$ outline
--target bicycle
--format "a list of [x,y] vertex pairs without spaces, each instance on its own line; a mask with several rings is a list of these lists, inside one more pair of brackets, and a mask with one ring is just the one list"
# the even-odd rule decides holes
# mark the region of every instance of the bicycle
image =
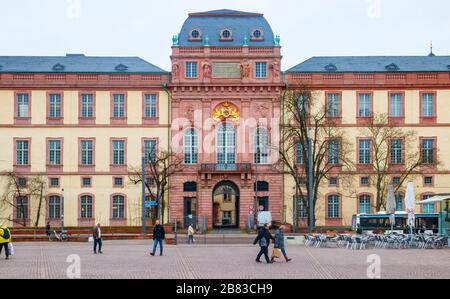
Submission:
[[59,234],[55,231],[57,230],[53,230],[51,234],[49,236],[49,241],[58,241],[63,242],[68,241],[69,235],[68,237],[67,231],[63,231]]

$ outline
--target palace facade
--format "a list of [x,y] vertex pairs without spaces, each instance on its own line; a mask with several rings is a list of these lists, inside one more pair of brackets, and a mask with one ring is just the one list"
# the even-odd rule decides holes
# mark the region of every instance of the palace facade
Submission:
[[[174,36],[171,57],[172,69],[169,73],[137,57],[91,57],[76,53],[58,57],[28,57],[0,56],[0,146],[1,195],[13,174],[24,189],[35,176],[46,179],[45,207],[39,225],[49,221],[55,226],[60,224],[63,195],[66,226],[90,226],[97,222],[110,226],[141,226],[141,186],[129,180],[130,169],[139,168],[142,156],[148,156],[157,146],[157,151],[172,151],[182,156],[182,169],[170,178],[164,222],[197,223],[204,222],[208,228],[245,228],[257,210],[270,210],[274,221],[305,225],[305,212],[299,204],[294,210],[295,190],[293,179],[279,166],[277,153],[284,117],[283,94],[288,90],[301,90],[305,85],[314,90],[321,105],[328,107],[329,114],[352,141],[353,152],[355,196],[349,196],[340,180],[341,173],[335,172],[319,187],[316,211],[317,225],[323,227],[349,227],[354,214],[373,212],[376,189],[368,178],[368,167],[372,162],[373,144],[361,131],[373,115],[385,113],[395,126],[414,131],[418,153],[429,159],[433,157],[441,163],[423,168],[414,177],[417,192],[421,198],[446,191],[450,181],[450,151],[445,145],[449,143],[450,57],[433,55],[417,57],[313,57],[283,73],[280,41],[262,14],[225,10],[189,14],[178,35]],[[35,225],[38,202],[30,196],[15,195],[3,197],[0,209],[1,222],[11,225]],[[397,142],[392,161],[400,164],[406,150]],[[394,182],[402,174],[402,168],[396,165],[389,174]],[[404,208],[402,192],[397,197],[399,211]],[[436,207],[426,206],[427,211],[432,212]]]

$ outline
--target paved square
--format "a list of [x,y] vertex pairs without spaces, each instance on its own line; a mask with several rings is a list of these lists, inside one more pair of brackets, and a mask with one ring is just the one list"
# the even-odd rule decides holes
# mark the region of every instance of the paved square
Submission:
[[104,254],[93,255],[91,243],[15,243],[15,255],[8,261],[0,257],[0,278],[67,278],[66,272],[70,264],[65,261],[70,254],[79,255],[81,262],[81,278],[89,279],[98,278],[161,278],[200,279],[223,278],[235,279],[312,278],[367,278],[366,272],[369,265],[366,258],[373,253],[379,255],[381,260],[381,278],[450,278],[450,249],[436,250],[393,250],[385,249],[354,251],[337,248],[311,248],[303,246],[290,246],[286,249],[293,260],[289,265],[281,261],[271,265],[257,264],[254,260],[258,250],[258,246],[246,245],[188,245],[166,246],[164,256],[150,257],[149,252],[151,243],[147,241],[106,241],[104,245]]

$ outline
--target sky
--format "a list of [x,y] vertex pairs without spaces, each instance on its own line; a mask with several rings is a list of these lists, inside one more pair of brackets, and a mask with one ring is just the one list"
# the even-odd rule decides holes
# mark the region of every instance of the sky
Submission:
[[184,21],[190,12],[224,9],[240,10],[263,13],[271,25],[275,34],[280,35],[283,55],[282,69],[285,70],[313,56],[386,55],[428,55],[431,40],[436,55],[450,55],[450,1],[446,0],[260,0],[42,0],[0,0],[0,55],[44,55],[57,56],[69,53],[83,53],[90,56],[138,56],[166,70],[170,70],[170,59],[172,36],[180,31]]

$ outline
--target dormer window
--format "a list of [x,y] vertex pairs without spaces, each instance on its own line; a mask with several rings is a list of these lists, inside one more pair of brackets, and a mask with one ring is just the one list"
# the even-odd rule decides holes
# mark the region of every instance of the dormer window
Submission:
[[223,41],[229,41],[233,39],[232,36],[232,31],[228,29],[225,29],[221,31],[220,36],[220,40]]
[[393,64],[390,64],[386,66],[385,65],[386,70],[391,71],[398,71],[400,68],[395,63],[391,63]]
[[194,41],[201,41],[202,39],[201,33],[200,30],[196,29],[192,29],[194,30],[191,30],[189,36],[189,40]]
[[[447,67],[450,71],[450,65],[447,65]],[[0,68],[1,70],[1,65]]]
[[53,72],[54,71],[63,71],[65,68],[65,66],[61,64],[58,63],[56,64],[52,67]]
[[252,40],[262,40],[264,39],[263,32],[261,29],[257,29],[253,30],[251,37]]
[[115,69],[116,71],[123,72],[128,70],[128,67],[126,65],[120,64],[116,66]]
[[337,67],[333,64],[329,64],[325,66],[325,70],[329,72],[332,72],[337,71]]

